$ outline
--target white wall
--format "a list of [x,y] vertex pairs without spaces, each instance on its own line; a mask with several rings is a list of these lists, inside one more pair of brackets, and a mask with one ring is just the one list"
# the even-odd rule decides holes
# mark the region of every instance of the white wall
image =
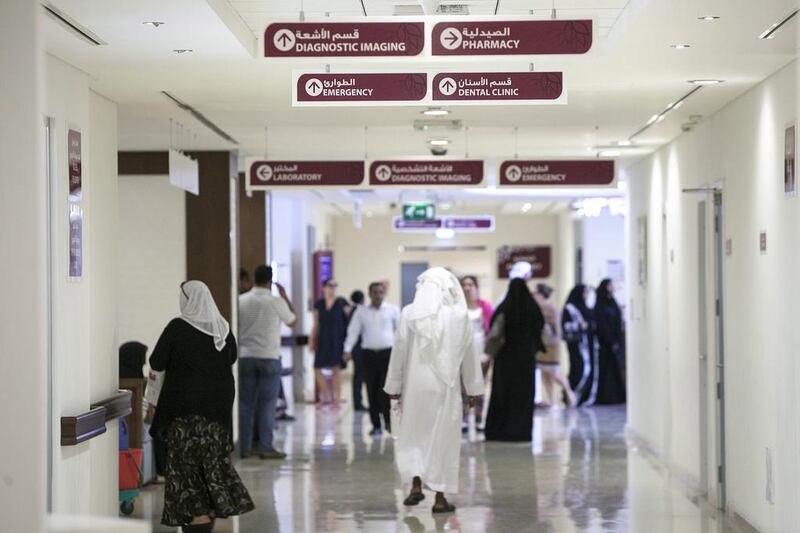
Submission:
[[[624,236],[626,222],[622,215],[611,215],[606,207],[598,217],[585,218],[582,223],[583,235],[582,241],[583,253],[583,282],[596,288],[604,278],[610,277],[608,267],[609,261],[622,261],[625,267],[624,277],[626,281],[629,276],[628,267],[626,259],[626,249]],[[626,283],[615,283],[615,295],[620,305],[627,305]]]
[[[117,196],[116,185],[116,105],[90,92],[88,75],[51,56],[46,56],[46,85],[45,114],[56,119],[53,134],[53,179],[51,183],[51,247],[53,336],[52,340],[53,404],[53,512],[73,514],[116,514],[117,468],[115,459],[118,439],[116,422],[110,422],[106,433],[80,445],[68,447],[60,447],[60,417],[79,414],[88,410],[91,403],[111,395],[117,390],[116,313],[115,269],[116,213]],[[75,281],[68,278],[69,255],[67,131],[70,127],[82,131],[83,198],[80,203],[84,211],[83,236],[84,271],[82,279]]]
[[[647,214],[649,226],[649,280],[646,288],[630,283],[633,305],[628,366],[630,427],[677,469],[696,479],[700,478],[698,351],[698,286],[697,195],[682,194],[682,188],[706,186],[722,179],[725,216],[722,236],[732,241],[732,254],[723,258],[724,283],[727,474],[729,507],[763,532],[800,531],[800,455],[800,417],[796,414],[800,396],[800,365],[797,361],[800,331],[796,323],[796,294],[800,291],[797,228],[800,223],[800,197],[784,198],[783,171],[784,124],[797,117],[797,63],[782,70],[658,152],[627,171],[631,193],[629,228],[631,242],[629,264],[636,265],[636,217]],[[774,505],[766,501],[766,449],[772,450],[774,465]],[[759,231],[768,231],[768,254],[759,252]],[[713,357],[708,370],[713,377]]]
[[0,446],[3,456],[0,463],[0,509],[3,530],[35,533],[42,530],[46,504],[46,316],[46,241],[45,236],[46,200],[42,144],[43,130],[41,113],[42,59],[39,44],[38,18],[41,9],[38,3],[25,0],[0,1],[0,72],[5,73],[0,88],[0,177],[0,196],[3,200],[3,208],[0,212],[0,246],[4,257],[0,287],[3,303],[0,307],[0,337],[4,338],[0,352],[0,375],[6,377],[0,391]]
[[186,229],[185,192],[169,184],[169,176],[125,176],[119,178],[119,269],[118,280],[119,310],[118,314],[120,343],[134,340],[146,344],[151,351],[167,323],[179,313],[178,287],[186,278]]

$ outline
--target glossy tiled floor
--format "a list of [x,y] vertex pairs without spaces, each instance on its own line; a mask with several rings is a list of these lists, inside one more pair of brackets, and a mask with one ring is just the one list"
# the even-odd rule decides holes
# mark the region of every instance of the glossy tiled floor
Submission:
[[[625,408],[609,407],[536,413],[533,444],[484,443],[473,431],[462,443],[461,493],[450,498],[458,507],[456,515],[434,518],[430,512],[432,494],[417,508],[404,508],[400,481],[393,468],[392,437],[374,439],[368,436],[369,423],[367,417],[348,408],[325,410],[303,405],[297,408],[297,421],[280,426],[278,441],[290,455],[283,463],[248,458],[237,466],[257,505],[257,510],[241,517],[219,522],[216,532],[402,532],[453,531],[476,532],[555,532],[714,533],[738,531],[684,497],[678,487],[672,485],[658,468],[627,444],[624,437]],[[136,515],[152,520],[155,532],[175,531],[160,525],[161,486],[147,488],[137,503]]]

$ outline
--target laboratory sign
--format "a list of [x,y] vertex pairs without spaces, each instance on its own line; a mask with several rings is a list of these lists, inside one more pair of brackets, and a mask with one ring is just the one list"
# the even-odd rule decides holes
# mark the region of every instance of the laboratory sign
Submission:
[[493,55],[584,54],[592,47],[592,20],[510,20],[508,21],[476,21],[440,22],[434,26],[431,39],[432,43],[432,54],[436,56]]
[[363,105],[389,103],[396,104],[415,104],[426,98],[427,92],[427,73],[351,73],[347,74],[313,73],[296,73],[293,91],[293,106],[316,105]]
[[438,73],[433,80],[433,101],[476,101],[497,102],[520,101],[548,101],[553,104],[564,96],[563,76],[561,72],[501,72],[485,73]]
[[392,185],[456,186],[476,186],[482,183],[484,175],[484,165],[482,160],[383,160],[371,162],[369,172],[369,184],[377,186]]
[[615,180],[615,165],[613,160],[542,161],[536,160],[509,160],[501,163],[499,175],[501,186],[605,186],[612,185]]
[[357,186],[362,183],[364,176],[364,161],[252,161],[249,166],[248,188],[251,190],[266,189],[285,186],[302,186],[306,187],[327,186]]
[[311,22],[287,23],[280,22],[267,25],[264,36],[264,54],[267,58],[290,57],[366,57],[415,56],[420,54],[424,48],[425,38],[424,24],[420,22],[346,22],[325,23]]

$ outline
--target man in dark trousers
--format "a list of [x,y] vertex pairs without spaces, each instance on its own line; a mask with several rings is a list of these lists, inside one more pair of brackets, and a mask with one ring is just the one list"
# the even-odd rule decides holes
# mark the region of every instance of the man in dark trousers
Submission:
[[[360,336],[351,353],[354,368],[353,371],[353,403],[355,411],[365,411],[366,409],[363,404],[363,387],[364,383],[363,366],[363,356]],[[363,306],[365,297],[363,291],[356,290],[351,293],[350,298],[353,308],[353,310],[349,316],[348,321],[348,325],[357,310]]]
[[354,312],[349,324],[344,349],[346,360],[350,360],[357,341],[361,338],[364,373],[368,396],[370,417],[373,428],[369,434],[376,436],[382,434],[381,414],[383,418],[383,426],[387,431],[391,430],[389,397],[383,390],[388,369],[392,346],[400,315],[399,308],[391,304],[384,302],[385,288],[381,282],[372,282],[369,287],[370,305],[360,307]]

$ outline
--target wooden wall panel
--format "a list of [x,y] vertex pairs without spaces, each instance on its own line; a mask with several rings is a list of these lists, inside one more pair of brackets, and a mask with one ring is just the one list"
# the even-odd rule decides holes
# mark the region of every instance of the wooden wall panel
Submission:
[[253,192],[251,198],[246,195],[244,173],[239,173],[239,265],[248,271],[252,280],[254,271],[256,266],[267,263],[266,238],[266,222],[265,193],[260,191]]

